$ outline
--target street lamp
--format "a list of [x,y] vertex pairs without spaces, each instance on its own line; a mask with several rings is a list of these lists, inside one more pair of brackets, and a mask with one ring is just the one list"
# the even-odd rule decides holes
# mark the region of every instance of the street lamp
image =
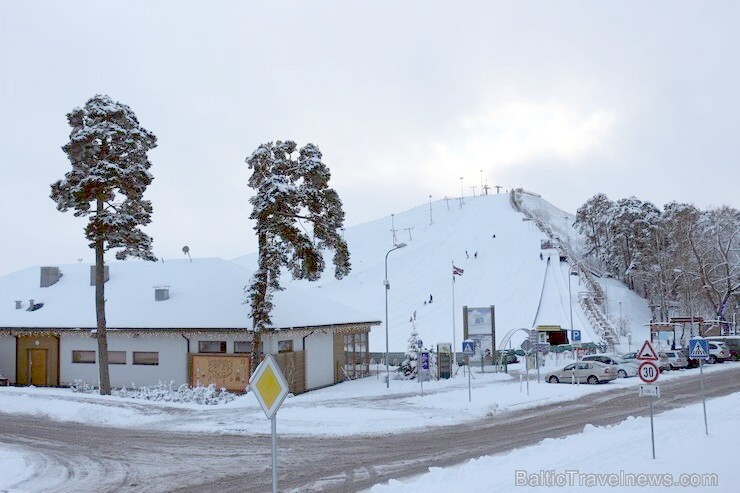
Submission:
[[460,203],[460,208],[462,208],[463,202],[464,193],[463,192],[463,177],[460,177],[461,190]]
[[433,223],[432,214],[432,196],[430,193],[429,197],[430,215],[430,225],[434,224]]
[[385,289],[385,350],[386,377],[387,388],[389,388],[390,375],[389,374],[389,342],[388,319],[388,291],[390,287],[388,279],[388,255],[393,251],[407,246],[407,243],[400,243],[387,252],[385,258],[385,279],[384,281]]

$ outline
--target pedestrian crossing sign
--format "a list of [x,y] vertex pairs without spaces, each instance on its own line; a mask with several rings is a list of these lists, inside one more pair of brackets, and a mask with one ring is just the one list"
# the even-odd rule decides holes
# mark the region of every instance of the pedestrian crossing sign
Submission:
[[708,359],[709,356],[708,343],[705,339],[701,338],[693,338],[689,340],[689,359]]

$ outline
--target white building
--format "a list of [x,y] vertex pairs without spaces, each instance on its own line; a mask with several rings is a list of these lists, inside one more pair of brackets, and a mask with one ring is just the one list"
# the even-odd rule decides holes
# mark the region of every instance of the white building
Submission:
[[[192,385],[213,383],[234,390],[243,390],[248,381],[252,340],[250,311],[243,288],[251,283],[252,272],[224,259],[211,258],[160,262],[127,261],[108,263],[109,278],[105,284],[106,312],[111,383],[114,387],[152,385],[161,381]],[[98,378],[93,266],[84,263],[59,266],[33,267],[0,277],[0,373],[17,385],[67,386],[78,379],[96,385]],[[368,334],[371,326],[381,323],[364,313],[294,288],[276,294],[273,300],[272,331],[263,335],[262,352],[275,354],[295,393],[326,386],[368,373]]]

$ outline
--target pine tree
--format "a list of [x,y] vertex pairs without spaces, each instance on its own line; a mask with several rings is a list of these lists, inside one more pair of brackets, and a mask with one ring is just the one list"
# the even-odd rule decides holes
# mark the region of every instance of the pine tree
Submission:
[[[260,145],[245,161],[253,172],[248,183],[257,193],[249,200],[253,207],[250,218],[256,221],[255,229],[258,237],[258,267],[247,293],[251,308],[252,321],[254,334],[252,360],[258,363],[261,335],[271,323],[270,314],[273,308],[273,293],[282,289],[279,281],[281,268],[287,267],[295,279],[318,280],[325,267],[323,249],[334,250],[335,278],[340,279],[350,272],[349,250],[340,233],[344,220],[342,203],[336,191],[329,187],[330,171],[322,160],[322,155],[318,147],[310,143],[301,148],[294,157],[298,145],[292,141],[278,141]],[[257,365],[252,365],[253,372]]]
[[83,108],[76,108],[66,115],[72,129],[69,142],[62,147],[73,168],[64,177],[51,185],[51,197],[57,204],[57,209],[63,213],[73,208],[77,217],[90,216],[84,233],[95,253],[95,293],[100,389],[101,395],[110,395],[104,286],[104,251],[119,249],[115,255],[118,260],[134,257],[152,261],[156,260],[152,252],[152,239],[139,228],[151,223],[152,203],[143,199],[144,192],[153,179],[148,170],[151,166],[146,153],[156,146],[156,137],[152,133],[141,127],[134,113],[128,106],[114,101],[106,95],[97,95],[87,101]]
[[405,379],[413,379],[417,377],[420,353],[422,349],[414,322],[412,320],[412,331],[408,340],[408,345],[404,360],[401,364],[398,371]]

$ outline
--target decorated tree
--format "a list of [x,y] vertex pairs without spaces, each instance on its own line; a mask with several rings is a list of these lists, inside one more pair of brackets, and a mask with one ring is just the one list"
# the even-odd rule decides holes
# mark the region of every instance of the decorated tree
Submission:
[[344,220],[342,203],[336,191],[329,187],[330,171],[322,160],[322,155],[318,147],[309,143],[297,151],[297,143],[290,141],[278,141],[260,145],[246,160],[252,172],[248,185],[257,192],[250,200],[253,208],[250,218],[256,221],[255,229],[258,237],[258,267],[247,293],[250,304],[254,336],[252,361],[259,362],[259,348],[263,332],[271,325],[270,314],[273,308],[273,293],[282,289],[279,281],[282,267],[288,268],[294,279],[318,280],[325,267],[324,250],[334,250],[333,262],[336,278],[341,279],[350,272],[349,250],[340,233]]
[[154,177],[148,171],[151,166],[147,156],[148,151],[156,147],[156,136],[140,126],[135,114],[128,106],[114,101],[106,95],[95,95],[81,108],[76,108],[66,115],[72,129],[69,142],[62,148],[73,167],[64,177],[51,185],[51,198],[56,202],[58,210],[64,212],[74,208],[74,215],[80,217],[90,216],[84,232],[95,252],[95,291],[100,391],[105,396],[111,392],[109,375],[105,310],[104,276],[105,268],[104,253],[111,249],[119,249],[115,255],[119,261],[133,256],[146,260],[156,260],[152,252],[152,239],[140,229],[151,222],[152,204],[142,196]]
[[413,379],[417,377],[420,355],[422,348],[422,341],[419,340],[415,324],[412,319],[412,331],[408,340],[408,344],[404,359],[399,368],[398,373],[404,378],[409,379]]

